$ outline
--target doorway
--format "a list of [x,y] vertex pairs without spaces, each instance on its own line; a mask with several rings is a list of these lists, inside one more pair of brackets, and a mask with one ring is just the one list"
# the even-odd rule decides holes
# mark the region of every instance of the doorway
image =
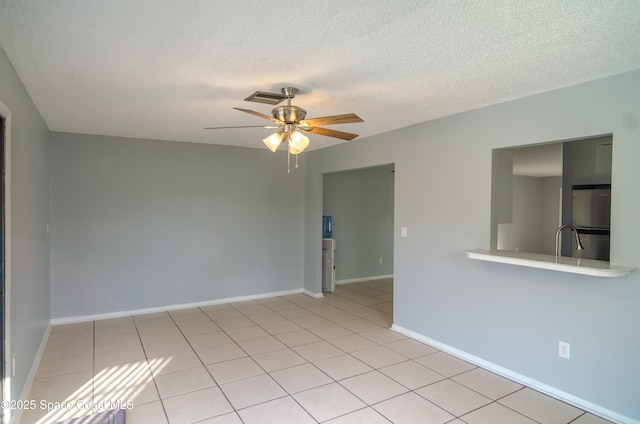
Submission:
[[331,216],[332,237],[335,241],[335,277],[337,285],[364,281],[390,279],[393,275],[394,213],[394,197],[395,167],[393,164],[323,174],[323,197],[322,210],[323,216]]

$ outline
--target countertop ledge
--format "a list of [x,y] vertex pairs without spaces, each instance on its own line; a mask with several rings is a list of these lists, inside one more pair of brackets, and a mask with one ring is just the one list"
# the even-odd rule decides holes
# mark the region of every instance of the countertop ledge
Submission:
[[635,268],[623,266],[613,265],[605,261],[567,257],[558,257],[551,255],[499,250],[465,250],[466,256],[472,259],[495,262],[537,268],[580,274],[603,277],[625,277],[635,270]]

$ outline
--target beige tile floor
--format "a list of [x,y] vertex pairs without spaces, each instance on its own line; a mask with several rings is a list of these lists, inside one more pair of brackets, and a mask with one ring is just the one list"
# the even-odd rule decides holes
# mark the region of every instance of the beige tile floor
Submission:
[[337,286],[336,291],[320,299],[296,295],[59,326],[53,328],[31,390],[30,399],[37,400],[36,409],[24,412],[21,423],[46,424],[91,413],[93,407],[134,406],[126,412],[127,424],[188,424],[330,423],[334,424],[431,423],[481,424],[486,423],[558,423],[595,424],[607,422],[590,414],[392,331],[388,328],[392,322],[393,283],[390,279]]

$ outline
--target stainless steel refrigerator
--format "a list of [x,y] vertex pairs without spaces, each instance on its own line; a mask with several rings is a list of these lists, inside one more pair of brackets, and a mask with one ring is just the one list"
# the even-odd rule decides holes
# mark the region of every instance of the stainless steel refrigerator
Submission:
[[572,251],[574,256],[578,256],[583,258],[609,261],[610,235],[611,186],[607,184],[593,185],[573,186],[572,193],[572,224],[577,228],[584,250],[580,251],[575,251],[575,240]]

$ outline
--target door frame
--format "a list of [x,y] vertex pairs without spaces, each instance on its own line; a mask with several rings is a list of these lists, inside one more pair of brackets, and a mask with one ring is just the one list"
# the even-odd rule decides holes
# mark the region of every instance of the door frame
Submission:
[[[4,338],[2,341],[3,355],[2,372],[2,400],[11,400],[11,380],[13,376],[13,370],[11,358],[11,327],[10,323],[11,311],[11,304],[10,300],[11,288],[11,187],[11,111],[0,99],[0,115],[4,120],[4,198],[4,260],[4,280],[3,331]],[[1,418],[7,418],[10,411],[3,408]]]

